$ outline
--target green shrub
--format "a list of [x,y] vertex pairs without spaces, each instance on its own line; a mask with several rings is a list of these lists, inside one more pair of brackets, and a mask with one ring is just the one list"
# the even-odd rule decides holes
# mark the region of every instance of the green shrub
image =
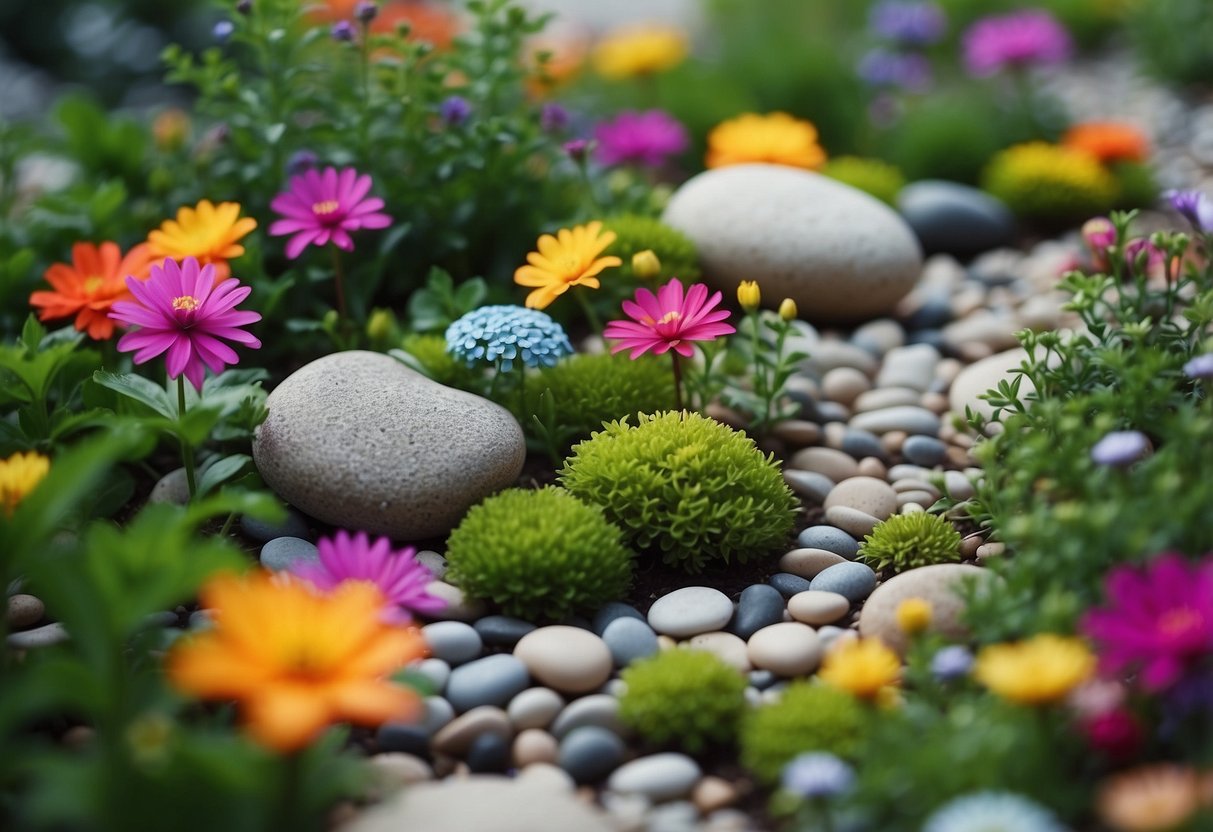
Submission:
[[742,721],[740,733],[741,763],[766,784],[777,783],[784,766],[797,755],[810,751],[826,751],[846,758],[856,753],[866,723],[870,717],[854,697],[837,689],[807,681],[790,684],[778,702],[760,707],[748,713]]
[[619,717],[645,740],[656,745],[675,744],[694,754],[712,743],[725,743],[733,740],[740,720],[746,709],[744,694],[746,677],[711,653],[692,649],[674,648],[636,662],[620,674],[627,687],[619,703]]
[[961,557],[959,550],[961,535],[950,522],[937,515],[924,512],[895,515],[877,524],[861,545],[859,555],[875,569],[882,570],[890,567],[897,572],[928,565],[959,561]]
[[1128,162],[1112,165],[1111,171],[1116,181],[1118,195],[1116,199],[1115,207],[1124,209],[1151,207],[1159,197],[1159,188],[1152,172],[1147,165]]
[[590,439],[575,445],[560,474],[560,481],[576,496],[602,507],[607,517],[622,527],[635,548],[659,552],[665,562],[695,573],[713,561],[745,561],[763,555],[784,544],[793,527],[797,500],[784,482],[773,456],[764,456],[747,436],[700,414],[686,411],[641,416],[637,425],[629,425],[625,418],[608,424]]
[[992,158],[983,175],[982,186],[1003,201],[1018,216],[1049,223],[1080,222],[1092,216],[1105,213],[1111,209],[1117,198],[1117,184],[1111,173],[1095,159],[1084,152],[1042,142],[1031,142],[1010,147]]
[[616,233],[617,238],[604,253],[621,257],[623,265],[611,273],[611,281],[622,279],[636,281],[631,268],[632,257],[640,251],[651,250],[658,256],[662,265],[661,275],[646,282],[660,284],[672,277],[678,277],[684,282],[693,281],[700,276],[695,245],[687,236],[656,218],[633,214],[627,214],[607,219],[604,224],[606,229]]
[[491,600],[506,614],[523,618],[559,620],[578,612],[588,612],[623,595],[631,581],[632,553],[622,545],[620,530],[605,519],[600,509],[582,502],[562,489],[549,487],[540,490],[510,489],[490,497],[471,509],[448,539],[446,556],[449,564],[448,579],[472,597]]
[[402,343],[402,350],[414,359],[405,363],[441,384],[462,389],[474,389],[477,370],[469,367],[446,351],[446,341],[442,335],[434,334],[413,334],[406,335]]
[[852,156],[842,156],[829,160],[822,169],[823,174],[867,193],[888,204],[893,205],[899,192],[905,186],[905,178],[897,167],[881,160]]
[[998,115],[986,98],[978,95],[941,95],[921,99],[885,136],[879,155],[898,167],[909,180],[938,178],[967,183],[977,183],[983,165],[1006,143],[998,127]]

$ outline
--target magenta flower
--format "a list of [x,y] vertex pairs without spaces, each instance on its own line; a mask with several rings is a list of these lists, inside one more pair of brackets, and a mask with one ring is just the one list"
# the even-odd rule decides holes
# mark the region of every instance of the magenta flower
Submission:
[[1043,9],[1026,9],[1008,14],[982,18],[969,27],[963,35],[964,60],[969,73],[976,76],[991,76],[1008,67],[1019,68],[1036,65],[1050,65],[1064,62],[1071,53],[1071,40],[1067,31],[1053,16]]
[[323,246],[331,242],[339,248],[349,251],[354,247],[349,233],[363,228],[378,229],[387,227],[392,219],[380,210],[385,206],[382,199],[367,196],[372,186],[370,175],[361,175],[353,168],[337,169],[329,167],[322,170],[308,170],[291,178],[288,190],[277,195],[270,206],[283,217],[272,224],[268,232],[274,236],[293,235],[286,245],[286,256],[291,259],[297,258],[309,244]]
[[368,581],[376,585],[391,605],[384,611],[384,619],[400,623],[411,621],[410,613],[433,614],[445,608],[446,601],[427,592],[427,585],[434,579],[429,570],[415,559],[416,550],[410,547],[394,552],[388,537],[380,537],[372,544],[364,531],[352,536],[340,529],[332,538],[321,538],[318,542],[319,562],[294,563],[289,571],[325,592],[348,580]]
[[1213,558],[1194,564],[1175,552],[1158,556],[1143,568],[1119,566],[1107,576],[1104,587],[1109,606],[1088,611],[1081,623],[1081,631],[1098,646],[1102,670],[1110,673],[1139,672],[1143,687],[1152,692],[1162,691],[1175,685],[1194,664],[1213,656]]
[[136,300],[115,302],[110,317],[114,320],[137,328],[123,335],[117,346],[121,352],[135,351],[134,363],[142,364],[166,352],[166,367],[170,380],[183,376],[200,392],[207,368],[218,375],[228,365],[238,364],[238,355],[224,340],[236,342],[254,349],[262,346],[258,339],[241,328],[262,319],[259,313],[234,309],[252,290],[231,278],[214,285],[214,265],[200,267],[196,258],[188,257],[179,264],[170,258],[151,268],[150,277],[145,281],[128,276],[125,282]]
[[726,309],[715,309],[723,297],[719,291],[708,297],[708,288],[702,284],[693,284],[684,296],[684,286],[676,277],[659,289],[657,295],[644,288],[638,289],[634,301],[623,300],[623,311],[633,320],[608,322],[603,334],[605,338],[619,340],[612,348],[612,354],[630,348],[632,360],[650,350],[659,355],[671,350],[684,357],[691,357],[693,353],[692,341],[709,341],[736,331],[732,325],[724,322],[730,314]]
[[659,109],[641,112],[627,111],[621,113],[612,121],[600,123],[595,127],[596,151],[597,160],[604,165],[635,164],[656,168],[662,166],[669,158],[685,151],[689,145],[688,135],[684,127],[670,115]]

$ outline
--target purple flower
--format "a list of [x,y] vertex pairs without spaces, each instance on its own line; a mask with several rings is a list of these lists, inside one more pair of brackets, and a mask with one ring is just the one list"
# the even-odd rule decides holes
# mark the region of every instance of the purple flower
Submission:
[[235,28],[233,23],[228,20],[220,20],[213,25],[212,34],[215,41],[221,44],[226,43],[234,32]]
[[970,671],[974,662],[974,658],[970,650],[961,645],[951,645],[939,649],[932,657],[930,668],[933,676],[940,681],[949,681],[966,676]]
[[1192,226],[1194,230],[1201,232],[1213,232],[1213,201],[1204,192],[1196,190],[1169,190],[1163,194],[1169,201],[1173,209],[1182,215]]
[[563,148],[564,150],[574,162],[580,164],[584,163],[590,149],[591,143],[584,139],[575,139],[564,143]]
[[1121,467],[1129,465],[1141,459],[1150,449],[1149,439],[1139,431],[1131,430],[1129,431],[1116,431],[1106,434],[1091,450],[1091,458],[1097,464],[1112,467]]
[[315,167],[318,161],[316,154],[307,149],[296,151],[289,159],[286,167],[288,176],[293,176],[298,175]]
[[354,9],[354,18],[365,24],[370,23],[378,15],[379,9],[377,4],[368,0],[359,0]]
[[561,104],[550,102],[543,105],[540,116],[540,124],[543,131],[549,133],[556,133],[563,132],[568,126],[570,119],[569,113]]
[[1183,365],[1183,371],[1189,378],[1201,380],[1213,379],[1213,353],[1208,353],[1195,357]]
[[669,158],[685,151],[690,144],[686,129],[670,115],[659,109],[640,112],[626,111],[619,114],[613,121],[601,123],[594,129],[597,142],[596,157],[603,165],[636,164],[655,168],[662,166]]
[[869,51],[861,59],[857,69],[860,78],[870,85],[876,87],[890,87],[901,88],[916,92],[922,92],[930,87],[933,79],[930,62],[925,56],[913,53],[900,53],[878,48]]
[[253,6],[252,0],[238,0],[235,7],[237,12],[243,15],[248,15],[251,13]]
[[453,95],[442,101],[439,107],[439,113],[444,122],[451,126],[458,126],[464,123],[470,116],[472,109],[468,101],[461,96]]
[[1107,606],[1089,611],[1081,622],[1081,631],[1098,646],[1101,668],[1108,673],[1137,672],[1146,690],[1155,692],[1170,688],[1181,680],[1193,666],[1213,656],[1213,560],[1208,556],[1197,564],[1174,552],[1159,555],[1144,567],[1120,566],[1110,572],[1105,581]]
[[380,229],[389,226],[392,219],[380,210],[385,206],[382,199],[367,196],[372,186],[370,175],[361,175],[353,168],[338,170],[329,166],[322,171],[312,169],[291,178],[288,190],[277,195],[270,205],[282,217],[271,225],[269,232],[272,236],[293,235],[285,247],[288,259],[296,259],[308,245],[324,246],[331,242],[339,248],[349,251],[354,247],[349,233],[363,228]]
[[330,35],[333,40],[341,42],[353,42],[355,35],[355,31],[353,25],[347,20],[340,20],[332,24],[330,31]]
[[869,15],[869,27],[874,34],[898,44],[909,46],[923,46],[937,43],[946,33],[947,19],[945,12],[935,3],[912,0],[884,0],[871,7]]
[[964,60],[970,74],[981,77],[993,75],[1008,67],[1016,68],[1037,65],[1050,65],[1064,62],[1071,54],[1071,42],[1068,32],[1053,16],[1043,9],[1026,9],[1006,15],[986,17],[975,22],[963,35]]
[[365,581],[375,584],[390,604],[384,613],[385,620],[407,623],[411,618],[410,613],[431,614],[445,609],[446,601],[428,593],[427,587],[434,577],[424,565],[416,561],[416,550],[410,547],[394,552],[388,537],[380,537],[372,544],[364,531],[353,536],[341,529],[331,538],[321,538],[317,544],[319,560],[293,563],[289,571],[324,591],[330,591],[346,580]]
[[811,799],[836,797],[849,792],[855,781],[855,772],[851,767],[837,756],[824,752],[811,752],[800,754],[789,762],[783,769],[781,781],[784,789],[799,797]]

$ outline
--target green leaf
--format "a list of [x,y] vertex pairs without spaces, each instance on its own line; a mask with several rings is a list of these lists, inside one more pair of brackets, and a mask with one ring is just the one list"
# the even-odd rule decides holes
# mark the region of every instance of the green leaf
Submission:
[[197,485],[197,496],[204,496],[242,471],[252,460],[250,456],[245,454],[235,454],[226,457],[220,458],[206,467],[202,472]]
[[133,374],[118,374],[103,370],[97,370],[93,376],[93,381],[128,398],[143,404],[166,419],[175,420],[178,414],[175,402],[170,402],[167,391],[144,377]]

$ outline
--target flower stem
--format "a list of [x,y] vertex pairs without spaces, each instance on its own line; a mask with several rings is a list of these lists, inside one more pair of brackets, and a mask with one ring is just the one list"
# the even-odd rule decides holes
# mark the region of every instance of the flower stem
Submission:
[[343,272],[341,262],[339,249],[335,246],[331,248],[333,264],[336,296],[338,313],[340,322],[343,324],[348,320],[348,316],[343,283]]
[[273,829],[283,832],[291,832],[299,828],[302,817],[299,804],[304,797],[301,793],[304,763],[302,750],[283,755],[281,762],[281,772],[279,804]]
[[[196,482],[193,450],[184,436],[180,436],[180,440],[183,465],[185,469],[189,495],[192,502],[196,494]],[[177,377],[178,407],[178,419],[183,423],[186,412],[185,377],[183,373]]]
[[595,334],[601,334],[603,330],[600,318],[594,310],[588,299],[585,292],[574,289],[573,292],[579,303],[587,320]]
[[683,411],[682,386],[682,374],[679,354],[675,351],[671,351],[672,363],[674,382],[675,410],[679,411]]

